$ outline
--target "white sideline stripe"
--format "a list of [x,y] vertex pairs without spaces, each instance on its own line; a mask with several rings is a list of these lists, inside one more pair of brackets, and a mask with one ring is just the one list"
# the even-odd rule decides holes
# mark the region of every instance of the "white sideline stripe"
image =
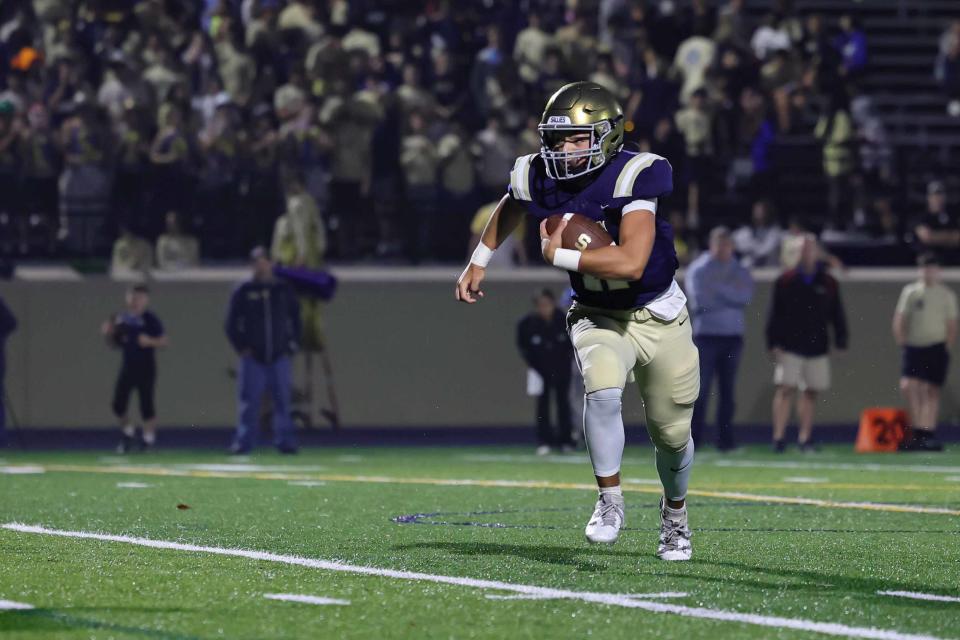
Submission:
[[787,483],[806,484],[814,484],[825,483],[829,482],[829,479],[825,478],[808,477],[798,476],[792,477],[784,477],[782,481]]
[[928,594],[916,592],[904,591],[877,591],[877,595],[883,595],[922,600],[944,602],[955,602],[960,603],[960,597],[936,595],[937,594]]
[[821,469],[867,471],[877,471],[881,472],[896,471],[931,473],[960,473],[960,467],[954,466],[881,464],[871,463],[839,463],[743,460],[730,460],[718,459],[708,463],[716,466],[746,468],[773,468],[796,469]]
[[8,600],[0,600],[0,611],[5,610],[29,610],[34,608],[32,605]]
[[326,486],[327,483],[323,481],[290,481],[287,485],[294,486],[311,487]]
[[146,483],[136,482],[120,482],[116,484],[117,488],[139,489],[146,488],[150,488],[154,486]]
[[207,471],[244,472],[283,472],[322,471],[328,468],[320,465],[267,465],[245,464],[225,464],[203,463],[201,464],[179,464],[169,465],[157,464],[152,466],[161,467],[170,467],[188,470]]
[[945,481],[956,482],[960,482],[960,476],[949,476],[945,478],[944,477]]
[[463,460],[471,462],[489,462],[493,463],[506,462],[537,462],[559,464],[583,464],[590,461],[588,456],[582,455],[570,455],[564,454],[557,456],[538,456],[534,454],[523,455],[513,454],[464,454],[459,457]]
[[4,466],[0,467],[0,474],[20,475],[33,474],[41,474],[45,473],[45,468],[41,466],[21,465],[15,466]]
[[649,485],[654,486],[660,486],[661,482],[656,479],[627,479],[624,482],[628,484]]
[[17,532],[124,543],[156,549],[165,549],[245,558],[324,570],[405,580],[420,581],[510,592],[554,599],[564,599],[631,608],[692,618],[735,622],[764,627],[796,629],[832,635],[879,640],[943,640],[935,636],[905,633],[868,627],[856,627],[842,624],[677,605],[638,599],[622,594],[576,591],[464,577],[438,575],[408,571],[355,565],[340,562],[258,551],[205,546],[117,535],[49,529],[44,527],[17,523],[7,523],[2,528]]
[[794,504],[816,506],[831,508],[843,508],[898,512],[907,513],[918,513],[952,515],[959,515],[960,511],[952,509],[903,504],[881,503],[867,501],[859,502],[843,502],[818,499],[733,492],[697,492],[690,490],[689,495],[707,495],[715,497],[737,498],[753,501],[766,501],[784,504]]
[[301,603],[317,605],[349,605],[352,603],[348,600],[295,594],[264,594],[264,598],[272,600],[296,602]]
[[[651,599],[678,598],[687,597],[689,594],[685,592],[662,592],[658,593],[638,594],[624,594],[624,597],[635,599]],[[491,600],[541,600],[554,599],[545,596],[521,594],[519,595],[505,595],[489,594],[484,597]]]

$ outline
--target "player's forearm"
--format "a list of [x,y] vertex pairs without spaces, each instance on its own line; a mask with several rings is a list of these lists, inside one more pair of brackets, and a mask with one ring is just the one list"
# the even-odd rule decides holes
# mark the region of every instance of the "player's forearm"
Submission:
[[950,246],[960,244],[960,231],[954,230],[933,230],[923,224],[917,228],[916,233],[917,237],[922,243],[930,245]]
[[524,214],[522,207],[514,202],[509,195],[504,195],[488,221],[481,235],[481,241],[488,249],[496,250],[516,228],[520,222]]
[[892,323],[892,333],[896,344],[903,345],[905,341],[905,331],[904,320],[901,314],[896,314]]
[[582,273],[603,279],[638,280],[642,278],[649,259],[649,250],[640,256],[624,247],[613,245],[581,253],[578,271]]

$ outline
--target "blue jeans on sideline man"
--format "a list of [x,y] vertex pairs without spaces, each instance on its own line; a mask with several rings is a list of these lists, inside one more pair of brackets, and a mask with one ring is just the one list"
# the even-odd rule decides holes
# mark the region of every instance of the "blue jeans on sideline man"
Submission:
[[718,385],[717,414],[717,447],[723,449],[729,449],[736,445],[732,424],[735,408],[735,380],[743,343],[742,336],[720,336],[700,335],[693,338],[699,350],[701,390],[699,397],[695,404],[692,425],[692,435],[695,442],[701,443],[706,419],[705,414],[710,396],[713,377],[716,372]]
[[275,446],[283,448],[292,448],[296,446],[291,415],[292,381],[292,364],[289,356],[284,356],[269,364],[262,363],[249,356],[241,357],[238,380],[238,399],[239,419],[234,444],[235,448],[246,452],[256,445],[261,404],[265,391],[270,390],[273,408],[273,429]]

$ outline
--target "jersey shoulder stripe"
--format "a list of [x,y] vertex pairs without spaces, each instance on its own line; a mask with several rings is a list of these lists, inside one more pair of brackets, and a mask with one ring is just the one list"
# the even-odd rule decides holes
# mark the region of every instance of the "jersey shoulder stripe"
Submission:
[[510,182],[512,193],[515,199],[519,200],[532,201],[532,196],[530,190],[530,170],[532,161],[539,155],[534,153],[518,157],[510,174]]
[[661,156],[647,152],[643,152],[636,155],[625,163],[620,172],[616,183],[613,195],[614,198],[628,198],[633,196],[633,190],[637,179],[643,171],[650,167],[656,160],[666,160]]

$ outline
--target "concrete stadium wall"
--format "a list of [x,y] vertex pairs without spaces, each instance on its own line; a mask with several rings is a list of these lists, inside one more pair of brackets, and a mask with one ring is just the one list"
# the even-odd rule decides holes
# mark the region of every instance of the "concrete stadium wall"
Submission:
[[[524,395],[525,371],[513,343],[516,320],[527,311],[534,287],[563,285],[562,275],[545,268],[490,274],[484,302],[470,306],[453,302],[454,269],[340,269],[341,287],[336,300],[327,307],[326,321],[345,427],[436,426],[529,426],[534,403]],[[25,427],[95,427],[111,425],[109,402],[120,354],[105,346],[98,332],[100,321],[121,306],[125,284],[97,277],[65,281],[36,277],[0,283],[0,291],[20,320],[20,327],[7,344],[7,393],[19,423]],[[159,355],[158,409],[162,425],[208,427],[233,425],[235,418],[235,386],[227,371],[236,362],[221,327],[231,289],[243,271],[207,271],[153,283],[152,305],[167,327],[172,346]],[[899,354],[889,334],[890,317],[902,285],[913,277],[913,270],[853,271],[844,276],[842,289],[851,331],[851,349],[834,358],[834,384],[818,408],[818,422],[854,424],[863,406],[900,404],[897,388]],[[748,314],[748,333],[738,388],[737,421],[760,425],[769,422],[772,370],[762,339],[772,274],[764,272]],[[945,391],[945,421],[956,422],[960,413],[954,377]],[[636,393],[628,392],[625,407],[629,422],[642,422],[642,410]],[[956,289],[960,271],[946,274]]]

